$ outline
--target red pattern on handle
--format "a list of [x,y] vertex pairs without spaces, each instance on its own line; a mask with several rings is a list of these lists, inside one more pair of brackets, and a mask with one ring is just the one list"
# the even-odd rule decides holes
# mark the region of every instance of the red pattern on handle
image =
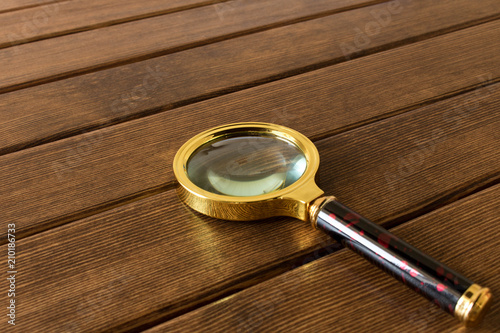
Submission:
[[472,282],[400,239],[383,228],[375,224],[336,201],[331,201],[324,205],[318,215],[317,226],[323,230],[345,246],[350,248],[406,285],[431,301],[453,315],[455,306],[461,296]]

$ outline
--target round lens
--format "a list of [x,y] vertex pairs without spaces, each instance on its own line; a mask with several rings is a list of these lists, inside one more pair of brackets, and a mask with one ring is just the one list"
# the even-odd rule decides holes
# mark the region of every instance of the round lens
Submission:
[[302,176],[306,169],[306,158],[303,152],[294,144],[284,139],[273,136],[254,136],[246,134],[246,135],[227,137],[211,141],[198,148],[190,157],[187,164],[187,171],[189,179],[197,186],[212,193],[233,196],[255,196],[270,193],[284,188],[294,183]]

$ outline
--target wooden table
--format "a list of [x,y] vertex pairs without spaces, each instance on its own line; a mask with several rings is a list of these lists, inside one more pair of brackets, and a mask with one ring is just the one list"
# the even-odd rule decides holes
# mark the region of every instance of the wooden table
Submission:
[[[305,223],[287,217],[254,222],[227,222],[205,217],[184,206],[176,197],[172,161],[175,152],[187,139],[205,129],[231,122],[260,121],[285,125],[306,134],[317,146],[321,155],[320,186],[325,191],[471,279],[500,295],[500,184],[500,2],[496,0],[235,0],[231,1],[201,0],[65,0],[7,0],[0,3],[0,201],[0,231],[2,243],[2,332],[371,332],[465,332],[456,320]],[[497,332],[500,328],[500,305],[495,303],[478,332]],[[7,313],[10,300],[15,300],[15,327],[8,323]],[[10,270],[15,271],[15,296],[8,296]],[[15,253],[15,265],[8,268],[8,245]]]

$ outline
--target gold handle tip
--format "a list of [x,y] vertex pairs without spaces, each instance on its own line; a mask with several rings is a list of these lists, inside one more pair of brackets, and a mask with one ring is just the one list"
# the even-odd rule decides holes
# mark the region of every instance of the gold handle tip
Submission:
[[467,327],[472,327],[479,324],[491,305],[492,301],[492,294],[488,288],[484,288],[476,284],[472,284],[464,293],[459,300],[455,308],[455,317],[459,319]]

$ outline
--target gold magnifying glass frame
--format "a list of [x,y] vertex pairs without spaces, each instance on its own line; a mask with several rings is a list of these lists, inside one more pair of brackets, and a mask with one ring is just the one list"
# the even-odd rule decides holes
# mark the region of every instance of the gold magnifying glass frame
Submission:
[[[288,216],[297,218],[304,221],[309,221],[309,204],[324,193],[316,184],[315,178],[319,165],[319,154],[315,146],[307,137],[296,131],[289,128],[274,124],[255,122],[233,124],[212,128],[193,137],[180,148],[174,158],[173,169],[179,184],[177,191],[181,200],[196,211],[215,218],[235,221],[256,220],[276,216]],[[194,184],[188,177],[187,166],[190,158],[197,149],[212,141],[221,139],[248,135],[263,136],[271,136],[288,141],[301,150],[306,159],[306,169],[300,178],[290,186],[270,193],[254,196],[233,196],[216,194],[205,190]]]

